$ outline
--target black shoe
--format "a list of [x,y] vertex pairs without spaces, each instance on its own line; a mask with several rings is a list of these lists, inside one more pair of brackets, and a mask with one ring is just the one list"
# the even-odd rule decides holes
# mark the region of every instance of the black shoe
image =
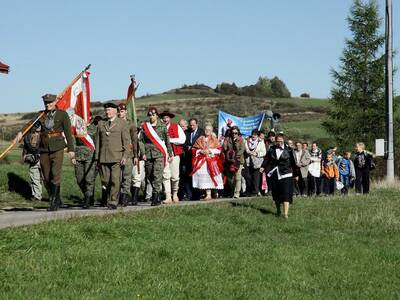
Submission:
[[100,205],[102,207],[106,207],[107,205],[108,191],[106,189],[102,189],[102,195]]
[[94,206],[95,200],[94,201],[94,196],[91,196],[90,199],[90,206]]
[[161,203],[160,198],[158,193],[152,193],[151,204],[151,206],[156,206],[161,205]]
[[113,210],[117,209],[117,206],[113,204],[108,204],[107,207],[108,209]]
[[89,195],[86,195],[84,199],[84,202],[82,208],[84,209],[88,209],[90,208],[91,198],[93,198]]
[[121,194],[120,198],[120,202],[122,207],[126,207],[128,204],[128,195],[126,194]]
[[138,200],[139,188],[135,187],[132,187],[131,190],[131,205],[135,206],[138,205]]
[[54,185],[55,184],[50,184],[50,195],[49,199],[50,203],[50,208],[49,206],[48,211],[57,211],[59,207],[60,200],[59,196],[60,190],[60,186]]

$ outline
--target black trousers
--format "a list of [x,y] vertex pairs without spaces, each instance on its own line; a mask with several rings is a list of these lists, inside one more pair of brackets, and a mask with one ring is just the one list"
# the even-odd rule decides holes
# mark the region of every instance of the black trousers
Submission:
[[321,178],[319,177],[315,177],[310,174],[308,176],[308,195],[311,196],[316,195],[320,195],[321,193]]
[[330,178],[324,177],[322,178],[323,186],[323,191],[325,195],[334,195],[335,189],[335,178]]
[[365,169],[355,168],[356,177],[355,184],[355,189],[356,193],[361,193],[365,194],[369,193],[370,186],[369,169]]
[[300,176],[299,179],[300,194],[303,195],[307,195],[308,193],[308,179],[306,178],[304,178]]
[[244,175],[246,182],[246,194],[248,195],[253,194],[257,195],[260,191],[261,174],[259,170],[255,168],[251,167],[245,167],[243,176]]

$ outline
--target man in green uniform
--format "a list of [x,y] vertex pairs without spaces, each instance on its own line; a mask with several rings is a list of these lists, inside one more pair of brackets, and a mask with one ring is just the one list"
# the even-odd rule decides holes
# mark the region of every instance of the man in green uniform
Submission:
[[[94,192],[95,178],[96,164],[94,161],[94,150],[84,144],[80,138],[77,135],[75,138],[75,157],[76,161],[75,168],[75,173],[77,182],[84,196],[83,208],[88,209],[94,202]],[[89,124],[87,127],[87,133],[95,142],[96,127],[94,123],[94,120],[91,113],[91,119]]]
[[[137,159],[137,142],[138,144],[137,135],[137,128],[136,124],[127,124],[129,129],[130,140],[128,156],[126,164],[122,168],[122,174],[121,191],[120,200],[123,206],[126,206],[130,201],[133,205],[137,205],[137,196],[136,189],[133,188],[132,183],[132,176],[134,165],[136,166],[138,162]],[[127,122],[127,108],[125,103],[121,103],[118,105],[119,117]],[[129,202],[129,192],[131,192],[132,196]]]
[[152,187],[152,193],[151,206],[161,205],[160,194],[162,188],[163,172],[166,161],[172,162],[172,150],[166,126],[161,123],[158,118],[158,110],[154,107],[150,107],[148,111],[149,122],[145,122],[142,126],[142,130],[139,141],[140,152],[143,154],[143,159],[145,162],[145,173],[146,178]]
[[41,136],[39,149],[40,153],[40,162],[45,186],[49,194],[50,206],[48,211],[53,211],[58,209],[61,203],[60,196],[61,175],[64,153],[64,148],[67,147],[68,155],[74,165],[76,163],[75,158],[73,136],[72,138],[70,118],[67,113],[64,111],[56,109],[56,96],[51,94],[47,94],[42,97],[45,105],[45,115],[39,121],[41,125]]
[[107,204],[108,208],[112,209],[116,209],[118,204],[119,193],[121,178],[121,166],[125,166],[128,156],[130,140],[128,128],[126,121],[118,118],[118,106],[113,103],[107,103],[104,105],[106,120],[99,122],[96,133],[95,159],[98,163],[100,167],[100,174],[102,185],[102,202]]

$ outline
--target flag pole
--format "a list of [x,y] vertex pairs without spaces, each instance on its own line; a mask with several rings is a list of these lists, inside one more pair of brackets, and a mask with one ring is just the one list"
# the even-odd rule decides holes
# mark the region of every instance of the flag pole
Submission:
[[[129,88],[128,89],[128,93],[127,97],[126,104],[130,111],[128,113],[130,117],[130,121],[135,125],[135,128],[137,128],[137,119],[135,101],[135,93],[139,85],[136,86],[135,75],[133,74],[134,75],[130,75],[130,77],[131,83]],[[138,157],[139,153],[138,149],[138,145],[135,145],[135,157]],[[140,165],[138,161],[137,166],[138,172],[140,175]],[[130,92],[130,88],[132,88],[131,94],[129,94]],[[130,106],[129,102],[132,102]]]
[[[31,129],[38,120],[44,116],[45,112],[46,111],[42,111],[38,113],[38,116],[28,123],[27,124],[22,131],[22,136],[21,138],[25,136]],[[85,72],[91,67],[91,63],[84,68],[84,70],[79,73],[67,86],[62,92],[57,95],[56,100],[57,101],[63,97],[66,92],[75,81]],[[8,152],[12,150],[19,141],[17,137],[13,139],[13,141],[0,155],[0,160],[4,158],[7,154]]]

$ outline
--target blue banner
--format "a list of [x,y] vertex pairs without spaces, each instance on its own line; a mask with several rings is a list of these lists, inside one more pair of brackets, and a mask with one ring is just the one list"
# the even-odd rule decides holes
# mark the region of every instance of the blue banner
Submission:
[[262,113],[258,115],[246,117],[238,117],[219,110],[218,119],[218,136],[219,138],[223,137],[228,129],[233,126],[238,126],[241,132],[242,136],[247,137],[251,135],[252,130],[256,129],[260,131],[266,113]]

